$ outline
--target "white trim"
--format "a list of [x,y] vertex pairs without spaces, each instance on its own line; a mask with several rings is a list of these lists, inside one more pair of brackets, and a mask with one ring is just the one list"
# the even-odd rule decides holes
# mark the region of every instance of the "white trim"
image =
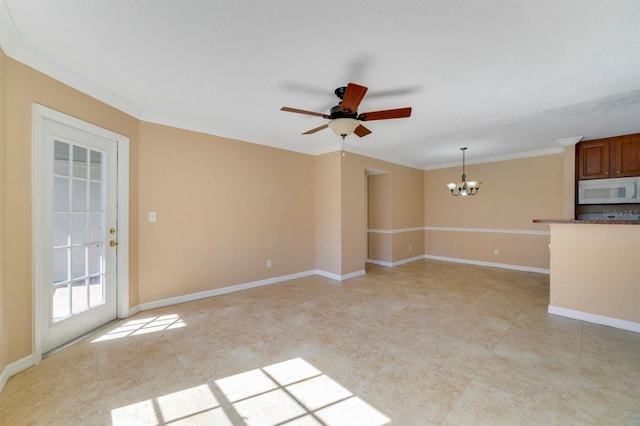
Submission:
[[141,312],[140,305],[137,305],[129,309],[125,316],[122,318],[126,318],[134,315],[140,312]]
[[415,227],[414,228],[410,228],[388,229],[367,229],[367,232],[371,233],[392,234],[410,232],[420,231],[424,231],[426,227]]
[[481,228],[468,228],[446,227],[425,227],[425,230],[430,231],[437,231],[460,232],[489,233],[521,234],[526,235],[550,235],[550,231],[542,230],[511,229],[503,229]]
[[392,267],[394,266],[393,262],[391,262],[380,260],[372,259],[368,259],[367,258],[366,263],[374,264],[386,267]]
[[225,294],[273,284],[281,282],[314,275],[314,271],[307,271],[286,275],[235,285],[179,296],[159,300],[151,302],[143,303],[138,306],[139,311],[144,311],[161,307],[173,305],[197,300]]
[[360,276],[366,275],[365,269],[357,271],[347,274],[341,275],[322,270],[313,270],[314,274],[328,278],[338,281],[343,281]]
[[410,258],[402,259],[394,262],[390,262],[373,259],[367,259],[367,263],[369,263],[387,267],[393,267],[397,266],[416,261],[425,259],[425,255],[421,255]]
[[361,270],[355,271],[351,273],[345,274],[340,277],[340,281],[343,281],[362,276],[366,275],[366,271],[363,269]]
[[117,179],[117,201],[118,205],[117,212],[118,245],[117,266],[117,318],[128,318],[129,306],[129,237],[130,233],[129,220],[129,188],[130,166],[130,142],[129,138],[122,136],[118,141]]
[[[516,153],[470,160],[466,160],[466,164],[479,164],[511,160],[526,158],[563,153],[563,149],[558,147],[548,148],[539,150]],[[444,163],[429,165],[425,165],[421,170],[431,170],[454,167],[458,167],[462,164],[459,162],[452,162],[448,163]]]
[[393,229],[367,229],[367,232],[371,233],[388,234],[422,231],[436,231],[459,232],[488,233],[521,234],[522,235],[550,235],[550,231],[544,230],[511,229],[480,228],[469,228],[447,227],[438,227],[426,226],[424,227],[405,228]]
[[425,255],[424,258],[428,259],[467,264],[482,266],[494,267],[506,269],[545,274],[550,275],[550,269],[525,266],[490,262],[466,259],[439,256]]
[[11,56],[16,51],[23,45],[21,38],[14,21],[6,5],[5,1],[0,1],[0,46],[7,56]]
[[559,139],[556,141],[560,144],[564,146],[572,146],[576,144],[582,140],[583,136],[574,136],[576,137],[571,137]]
[[634,332],[636,333],[640,333],[640,323],[604,316],[569,309],[550,305],[548,305],[548,313],[569,318],[616,328]]
[[388,171],[372,168],[365,167],[365,175],[370,176],[375,175],[386,174],[390,173]]
[[9,378],[19,373],[36,364],[40,361],[33,353],[27,356],[14,362],[7,365],[0,374],[0,391],[1,393]]
[[44,242],[36,236],[41,234],[41,228],[45,215],[49,213],[42,208],[43,194],[50,192],[45,190],[43,182],[35,176],[37,170],[42,170],[45,159],[38,148],[43,136],[43,128],[45,119],[57,122],[116,142],[118,147],[118,200],[118,236],[117,277],[118,281],[116,307],[117,315],[128,314],[129,310],[128,284],[129,270],[129,158],[130,141],[128,137],[68,115],[39,104],[34,103],[32,107],[32,161],[33,169],[32,206],[33,246],[32,267],[33,275],[32,290],[34,295],[33,302],[34,315],[33,320],[33,345],[36,362],[40,362],[42,355],[42,331],[40,327],[42,320],[42,304],[47,302],[41,300],[41,292],[37,285],[41,280],[41,272],[35,259],[40,258],[41,254],[47,252],[47,248],[43,247]]

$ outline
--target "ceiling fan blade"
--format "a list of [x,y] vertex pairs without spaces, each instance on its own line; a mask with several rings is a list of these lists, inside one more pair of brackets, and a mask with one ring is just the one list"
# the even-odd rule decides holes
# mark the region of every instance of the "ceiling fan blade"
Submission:
[[305,135],[306,135],[315,133],[328,127],[328,124],[324,124],[324,125],[318,127],[307,131],[302,134]]
[[281,111],[291,112],[296,113],[309,115],[318,116],[325,118],[330,119],[331,117],[325,114],[316,112],[299,109],[287,107],[283,107],[282,106]]
[[363,137],[371,133],[371,131],[362,125],[359,125],[354,131],[355,134],[360,137]]
[[358,119],[364,121],[383,120],[388,119],[403,118],[410,117],[412,109],[411,107],[402,108],[387,110],[368,112],[363,113],[358,116]]
[[362,86],[352,83],[348,83],[346,90],[344,94],[340,109],[344,112],[351,113],[355,113],[360,103],[364,97],[368,89],[367,87]]

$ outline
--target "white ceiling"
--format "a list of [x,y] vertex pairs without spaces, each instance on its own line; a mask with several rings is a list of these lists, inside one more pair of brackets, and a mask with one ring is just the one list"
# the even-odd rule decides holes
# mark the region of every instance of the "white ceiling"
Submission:
[[370,88],[359,112],[413,106],[412,118],[364,123],[373,133],[363,138],[352,135],[346,139],[348,150],[422,169],[461,163],[460,147],[468,145],[467,162],[561,151],[560,142],[640,132],[640,0],[410,0],[398,1],[270,0],[0,0],[0,45],[9,56],[81,90],[140,119],[312,154],[339,150],[340,138],[327,129],[309,136],[300,133],[326,123],[323,118],[279,111],[282,105],[325,113],[338,101],[333,89],[352,81]]

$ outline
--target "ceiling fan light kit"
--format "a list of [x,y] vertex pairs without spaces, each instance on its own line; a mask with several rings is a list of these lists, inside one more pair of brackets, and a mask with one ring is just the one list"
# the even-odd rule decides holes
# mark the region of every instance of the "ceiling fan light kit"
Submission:
[[332,129],[334,133],[340,136],[345,136],[353,134],[356,128],[360,126],[360,122],[356,119],[352,118],[339,118],[332,120],[328,123],[328,127]]
[[381,120],[410,117],[411,113],[411,107],[362,113],[359,115],[357,110],[360,104],[367,92],[369,88],[352,83],[348,83],[347,87],[340,87],[335,89],[334,93],[341,101],[335,106],[330,109],[330,114],[326,114],[289,107],[282,107],[281,111],[317,116],[330,120],[329,123],[307,131],[303,133],[304,135],[313,134],[328,127],[332,129],[335,134],[342,136],[343,142],[345,137],[354,133],[359,137],[364,137],[372,132],[360,123],[363,121]]
[[465,166],[465,152],[467,149],[467,147],[461,147],[460,149],[463,154],[463,170],[461,180],[460,182],[451,183],[447,184],[447,186],[453,196],[461,196],[476,195],[482,183],[481,181],[466,181]]

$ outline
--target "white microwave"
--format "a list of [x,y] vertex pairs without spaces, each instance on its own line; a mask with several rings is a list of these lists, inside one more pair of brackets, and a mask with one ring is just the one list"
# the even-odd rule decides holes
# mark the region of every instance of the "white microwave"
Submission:
[[612,204],[635,203],[640,203],[640,198],[638,193],[640,188],[640,178],[636,177],[631,177],[627,178],[598,179],[590,180],[582,180],[578,182],[578,204]]

